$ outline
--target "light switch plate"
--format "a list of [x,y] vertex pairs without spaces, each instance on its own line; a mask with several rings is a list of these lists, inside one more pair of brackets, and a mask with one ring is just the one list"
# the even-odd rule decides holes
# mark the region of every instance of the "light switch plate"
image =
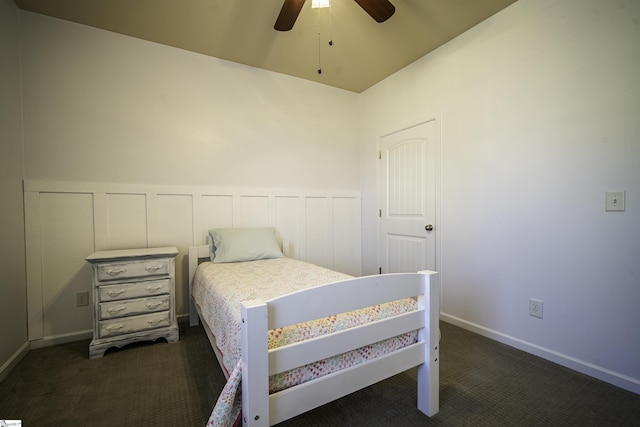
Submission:
[[625,211],[625,191],[606,191],[606,211]]

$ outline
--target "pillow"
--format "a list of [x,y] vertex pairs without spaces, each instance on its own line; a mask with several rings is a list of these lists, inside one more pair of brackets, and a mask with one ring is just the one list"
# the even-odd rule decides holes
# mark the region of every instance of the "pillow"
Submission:
[[241,228],[213,229],[209,231],[211,251],[211,260],[215,263],[225,263],[284,257],[276,240],[275,229],[271,228]]

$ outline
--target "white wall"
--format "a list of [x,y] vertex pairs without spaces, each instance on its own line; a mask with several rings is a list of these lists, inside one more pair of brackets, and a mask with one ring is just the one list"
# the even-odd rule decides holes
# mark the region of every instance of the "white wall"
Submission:
[[[565,0],[521,0],[364,93],[360,99],[363,111],[363,273],[376,271],[376,216],[366,214],[376,210],[376,150],[380,132],[413,117],[435,111],[440,114],[442,151],[440,224],[442,309],[444,319],[620,385],[640,393],[640,255],[640,21],[640,1]],[[626,212],[605,212],[605,190],[626,190]],[[528,316],[528,299],[533,297],[544,301],[544,319]]]
[[26,276],[22,185],[23,169],[20,58],[20,41],[19,12],[12,0],[0,0],[0,78],[0,193],[2,197],[2,206],[0,210],[0,305],[0,381],[28,349],[26,313]]
[[[25,148],[26,205],[29,276],[29,337],[39,346],[83,337],[91,332],[91,307],[75,307],[74,293],[90,288],[90,269],[84,258],[95,250],[174,245],[181,251],[176,261],[177,315],[187,314],[186,252],[189,245],[202,243],[202,226],[277,226],[281,236],[291,240],[295,256],[352,274],[360,274],[360,199],[359,195],[357,97],[354,93],[28,12],[22,12]],[[206,194],[241,201],[211,210],[203,207]],[[253,214],[241,204],[254,201]]]
[[22,11],[26,179],[163,184],[298,188],[359,189],[358,156],[357,124],[353,119],[357,106],[357,97],[354,93],[117,34]]

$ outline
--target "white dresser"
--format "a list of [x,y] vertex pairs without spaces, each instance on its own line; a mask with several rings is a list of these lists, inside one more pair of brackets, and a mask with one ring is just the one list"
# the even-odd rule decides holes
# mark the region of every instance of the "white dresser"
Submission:
[[89,359],[102,357],[105,351],[111,347],[120,347],[138,341],[153,341],[164,337],[169,343],[178,341],[179,335],[175,311],[175,260],[178,250],[174,247],[155,248],[102,251],[95,252],[86,258],[93,268],[94,333],[89,349]]

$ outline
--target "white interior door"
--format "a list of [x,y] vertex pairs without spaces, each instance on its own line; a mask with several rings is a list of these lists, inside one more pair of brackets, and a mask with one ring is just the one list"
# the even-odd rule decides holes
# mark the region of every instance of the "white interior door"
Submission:
[[436,235],[438,231],[436,220],[436,123],[433,119],[427,122],[397,131],[381,138],[380,197],[380,256],[382,273],[412,272],[436,269]]

